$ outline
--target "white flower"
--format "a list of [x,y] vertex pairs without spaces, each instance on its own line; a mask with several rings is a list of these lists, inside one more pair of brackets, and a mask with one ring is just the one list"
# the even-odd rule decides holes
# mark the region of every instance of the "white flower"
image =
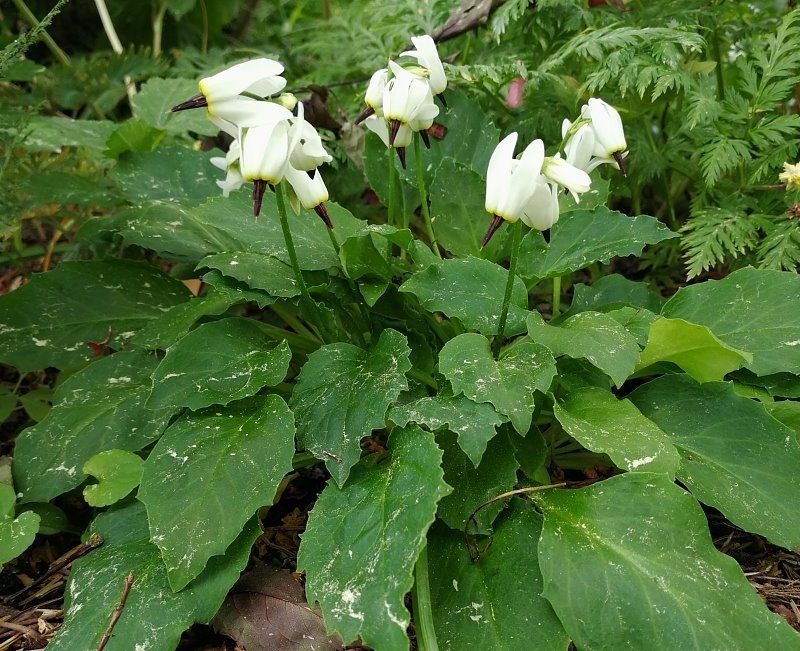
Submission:
[[546,177],[540,175],[536,180],[534,192],[526,205],[520,218],[528,227],[541,231],[545,231],[558,221],[559,216],[558,186],[553,183],[548,183]]
[[171,111],[178,111],[192,108],[207,107],[208,116],[216,122],[221,119],[237,128],[256,125],[259,121],[267,103],[242,93],[260,97],[270,96],[282,90],[287,81],[280,76],[284,68],[276,61],[266,58],[260,58],[237,64],[215,75],[201,79],[198,85],[201,93],[186,101],[173,107]]
[[389,128],[383,116],[375,115],[371,115],[362,122],[372,133],[376,133],[387,147],[403,148],[411,145],[413,136],[413,132],[408,125],[400,125],[400,126],[395,136],[394,145],[390,145],[389,138]]
[[518,136],[515,132],[510,134],[497,145],[491,157],[487,173],[485,207],[488,212],[509,222],[514,222],[520,219],[525,206],[535,190],[535,182],[540,173],[544,159],[544,143],[539,138],[528,145],[519,159],[514,158],[514,151]]
[[447,88],[447,78],[433,38],[428,35],[422,35],[411,39],[416,50],[407,51],[400,54],[403,56],[409,56],[415,58],[421,66],[425,68],[428,72],[430,89],[434,95],[439,95]]
[[300,171],[310,171],[315,169],[320,165],[331,161],[332,157],[325,149],[317,131],[311,124],[304,120],[304,108],[301,101],[297,105],[298,116],[292,119],[293,143],[289,160],[291,166]]
[[241,174],[239,162],[241,151],[238,139],[234,140],[231,144],[228,152],[225,157],[212,157],[210,161],[212,165],[226,172],[226,178],[223,180],[217,180],[216,184],[223,192],[223,197],[228,197],[231,191],[237,190],[243,185],[245,181]]
[[262,181],[274,185],[281,181],[289,162],[289,147],[290,125],[288,119],[274,119],[262,124],[242,130],[240,138],[242,152],[241,157],[241,172],[246,181]]
[[621,118],[618,112],[611,106],[602,100],[592,97],[582,108],[581,115],[584,119],[590,119],[595,138],[593,155],[602,159],[621,158],[622,153],[626,151],[627,147]]
[[791,164],[787,162],[784,162],[784,171],[779,174],[779,181],[786,185],[786,190],[795,190],[800,189],[800,163],[796,164]]
[[375,111],[381,111],[383,103],[383,94],[388,81],[388,68],[382,68],[374,73],[371,78],[365,96],[365,104]]
[[426,99],[420,106],[408,124],[412,131],[417,132],[424,131],[430,128],[433,124],[434,119],[439,115],[439,108],[434,104],[433,97],[429,90]]
[[586,172],[570,164],[557,154],[556,156],[545,158],[542,167],[542,172],[547,179],[569,190],[576,202],[579,202],[579,194],[586,192],[590,189],[591,183],[591,179]]
[[[594,133],[589,124],[585,124],[576,130],[567,141],[564,147],[564,152],[568,163],[588,173],[597,166],[593,161],[593,153],[595,141]],[[566,138],[569,131],[572,126],[571,120],[565,119],[562,123],[562,138]]]
[[285,178],[289,183],[296,194],[302,205],[305,209],[311,209],[328,200],[329,196],[326,186],[318,170],[315,170],[312,177],[309,172],[302,171],[289,166],[286,171]]
[[400,125],[407,124],[414,119],[422,106],[427,104],[431,94],[431,90],[426,80],[411,73],[390,60],[389,66],[394,76],[388,83],[384,91],[383,100],[383,111],[385,119],[390,122],[397,121]]

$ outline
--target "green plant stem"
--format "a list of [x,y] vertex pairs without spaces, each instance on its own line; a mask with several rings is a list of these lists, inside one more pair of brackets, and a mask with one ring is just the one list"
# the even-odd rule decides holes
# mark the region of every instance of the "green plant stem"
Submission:
[[512,225],[513,233],[513,241],[507,281],[500,317],[497,333],[495,337],[493,348],[494,357],[498,358],[504,335],[513,289],[517,263],[521,243],[522,225],[522,221],[518,220]]
[[[52,38],[44,28],[41,32],[41,39],[52,53],[61,63],[67,67],[71,67],[71,62],[68,55],[64,52]],[[13,0],[14,4],[24,19],[30,24],[32,28],[36,28],[41,23],[23,0]]]
[[428,203],[423,173],[421,148],[420,144],[421,138],[417,132],[414,136],[414,146],[416,169],[417,180],[421,203],[421,207],[430,244],[433,251],[440,259],[442,258],[433,228]]
[[313,453],[306,451],[296,452],[292,459],[292,465],[295,470],[305,467],[315,465],[320,462]]
[[412,366],[412,369],[406,373],[408,376],[418,381],[435,390],[438,390],[438,385],[432,376],[418,368]]
[[301,293],[301,301],[306,304],[310,317],[312,314],[316,323],[310,324],[319,330],[321,323],[320,316],[316,305],[312,299],[304,280],[300,269],[296,252],[289,224],[284,198],[284,190],[282,184],[278,183],[275,188],[276,201],[284,238],[295,278]]
[[208,13],[205,0],[199,0],[198,4],[201,10],[202,22],[201,52],[204,56],[207,55],[209,34],[209,26]]
[[716,63],[715,70],[716,76],[718,97],[719,101],[723,101],[725,94],[724,72],[719,33],[715,28],[712,43]]
[[428,568],[427,545],[421,549],[415,568],[415,585],[413,593],[414,615],[417,644],[420,651],[438,651],[438,646],[432,614],[432,606]]
[[286,322],[288,326],[292,328],[298,334],[312,341],[317,341],[316,335],[310,330],[303,325],[301,321],[294,316],[290,311],[275,303],[270,306],[270,307],[275,314]]
[[152,23],[153,38],[152,47],[152,53],[154,58],[161,56],[162,46],[163,24],[167,6],[167,2],[163,2],[153,14]]
[[552,309],[552,318],[558,317],[560,313],[561,283],[561,276],[557,276],[553,278]]
[[[388,190],[387,223],[390,226],[394,226],[395,202],[395,198],[396,172],[394,159],[395,153],[393,148],[387,147],[388,161]],[[391,260],[392,250],[392,243],[387,241],[388,256]],[[400,255],[405,256],[405,252],[403,250]]]
[[[113,51],[120,56],[123,52],[123,47],[115,29],[112,19],[106,5],[105,0],[95,0],[95,4],[105,32]],[[136,88],[134,83],[129,75],[125,75],[123,80],[126,87],[126,92],[132,106],[133,97],[136,93]]]

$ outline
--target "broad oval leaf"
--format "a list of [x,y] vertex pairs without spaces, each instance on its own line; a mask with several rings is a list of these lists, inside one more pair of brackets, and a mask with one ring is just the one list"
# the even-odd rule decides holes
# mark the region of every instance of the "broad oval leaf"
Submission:
[[[132,98],[132,108],[134,116],[156,128],[165,130],[171,134],[182,134],[190,131],[199,135],[214,136],[219,132],[218,127],[209,120],[205,111],[183,111],[175,113],[170,111],[171,107],[196,94],[198,89],[197,80],[182,78],[166,78],[150,77]],[[211,152],[207,152],[206,156],[211,157]]]
[[145,406],[150,409],[159,409],[171,406],[184,406],[194,410],[217,404],[222,405],[253,395],[264,387],[279,384],[286,375],[292,355],[288,344],[284,341],[277,343],[268,337],[256,321],[239,317],[219,320],[199,326],[170,347],[153,375],[152,391]]
[[52,366],[59,368],[77,365],[93,357],[93,351],[86,343],[103,341],[111,330],[110,348],[118,348],[125,344],[136,332],[171,307],[188,299],[190,294],[182,283],[165,275],[151,265],[123,260],[63,262],[50,272],[33,275],[27,285],[0,297],[0,361],[16,366],[21,371],[37,370]]
[[298,445],[313,452],[317,457],[325,460],[326,466],[337,484],[343,486],[353,466],[358,462],[360,455],[360,440],[374,430],[384,428],[387,409],[408,386],[405,374],[412,367],[409,360],[410,350],[405,336],[393,329],[384,329],[371,353],[348,343],[326,345],[312,353],[300,373],[292,395],[291,404],[296,417]]
[[449,340],[439,354],[439,370],[451,383],[454,393],[463,395],[478,403],[490,402],[498,412],[509,417],[516,430],[524,436],[530,427],[534,406],[534,390],[546,393],[556,373],[555,360],[546,348],[527,339],[516,343],[502,352],[499,360],[495,360],[491,353],[488,339],[480,334],[466,333]]
[[281,397],[273,394],[243,400],[226,407],[216,407],[183,416],[167,429],[146,460],[138,497],[146,506],[152,539],[160,548],[172,590],[180,591],[202,572],[211,557],[223,554],[258,508],[272,503],[277,488],[284,475],[292,470],[291,460],[294,453],[294,424],[292,414]]
[[557,326],[546,324],[538,313],[531,312],[527,321],[529,337],[534,341],[547,347],[555,356],[566,355],[570,357],[586,359],[610,376],[616,386],[620,387],[632,373],[639,359],[639,348],[635,338],[611,316],[596,312],[582,312],[569,318]]
[[729,373],[752,361],[753,357],[750,353],[734,349],[723,342],[710,331],[706,326],[690,323],[682,319],[672,319],[661,317],[650,326],[647,343],[642,351],[637,369],[642,369],[659,362],[673,362],[699,382],[720,381]]
[[[444,259],[415,274],[402,285],[399,291],[413,293],[428,311],[439,311],[450,317],[458,318],[466,328],[477,330],[483,334],[492,335],[497,333],[508,274],[507,270],[492,262],[472,257],[461,259]],[[521,279],[515,277],[505,334],[509,336],[524,332],[527,309],[527,291]]]
[[235,252],[231,253],[221,253],[208,256],[198,264],[198,268],[218,269],[223,275],[244,283],[251,288],[266,291],[270,296],[289,298],[299,295],[300,291],[290,266],[284,262],[274,257],[251,252]]
[[591,451],[607,454],[618,467],[630,471],[663,472],[674,478],[679,462],[679,455],[669,438],[657,425],[647,418],[627,399],[618,400],[610,391],[601,388],[588,387],[569,392],[563,400],[554,402],[554,414],[566,432]]
[[800,545],[800,522],[796,514],[796,506],[800,501],[800,447],[794,432],[768,415],[759,403],[736,395],[731,383],[697,383],[685,375],[669,375],[654,380],[636,389],[629,397],[640,410],[666,433],[680,452],[681,463],[676,476],[699,500],[718,509],[735,524],[749,531],[763,535],[776,544],[790,549]]
[[665,317],[676,318],[707,326],[714,334],[731,347],[752,353],[753,361],[747,366],[759,376],[783,372],[797,373],[800,366],[800,309],[800,277],[796,273],[752,268],[745,268],[734,272],[722,280],[705,282],[681,288],[664,306],[662,313]]
[[350,480],[343,489],[329,482],[310,514],[297,559],[298,571],[306,571],[306,592],[310,602],[319,601],[328,631],[338,633],[346,643],[360,637],[364,644],[385,651],[407,651],[410,645],[406,633],[410,615],[404,605],[404,595],[412,588],[414,564],[425,542],[427,530],[434,521],[437,502],[451,490],[444,481],[441,466],[442,453],[431,434],[414,425],[393,429],[388,442],[389,456],[374,454],[364,459],[353,468]]
[[144,404],[150,389],[150,376],[157,364],[156,358],[141,351],[123,351],[101,359],[70,377],[56,391],[53,408],[40,423],[23,431],[17,439],[13,463],[14,481],[25,502],[45,502],[81,484],[86,476],[82,470],[84,463],[97,453],[112,449],[138,451],[160,436],[174,411],[173,407],[155,410],[144,409]]
[[440,650],[445,651],[462,651],[468,649],[483,649],[495,651],[566,651],[570,640],[549,603],[541,595],[543,582],[536,552],[543,518],[527,503],[515,497],[497,524],[492,545],[478,562],[473,562],[464,544],[463,535],[436,524],[428,534],[428,551],[433,617]]
[[714,549],[705,516],[695,499],[663,475],[627,473],[578,490],[542,491],[533,495],[545,518],[538,550],[539,562],[544,580],[543,596],[549,601],[577,648],[615,651],[623,648],[671,651],[677,649],[800,649],[800,639],[783,618],[770,612],[747,581],[735,560]]
[[601,205],[591,210],[575,210],[564,213],[550,231],[550,242],[546,243],[540,231],[531,230],[522,240],[518,272],[523,277],[536,278],[540,280],[559,276],[582,269],[597,261],[605,262],[617,256],[640,255],[645,245],[656,243],[680,236],[668,229],[655,218],[645,215],[630,217]]
[[659,312],[665,301],[651,286],[643,282],[632,281],[619,274],[610,274],[601,278],[590,286],[582,283],[574,285],[572,302],[568,311],[561,316],[565,318],[579,312],[590,311],[601,311],[605,312],[625,306],[631,306],[644,308],[653,312]]
[[3,564],[12,560],[24,552],[33,542],[40,527],[40,515],[30,511],[22,512],[15,520],[14,515],[15,494],[12,486],[0,482],[0,570]]
[[474,467],[478,466],[487,444],[496,435],[496,427],[502,423],[502,419],[489,403],[476,403],[463,395],[455,396],[436,395],[424,397],[412,402],[394,406],[390,413],[390,419],[402,427],[411,422],[424,425],[433,432],[444,427],[458,435],[458,444],[472,462]]
[[251,519],[223,556],[213,558],[203,573],[185,589],[175,594],[171,590],[162,558],[157,547],[150,542],[147,519],[143,505],[133,500],[96,517],[91,529],[105,538],[104,544],[73,563],[65,596],[64,623],[47,646],[52,651],[71,651],[97,648],[115,607],[119,602],[125,578],[129,572],[134,572],[134,579],[122,613],[113,630],[113,634],[105,649],[111,651],[176,649],[182,632],[194,623],[210,621],[221,605],[225,596],[247,563],[252,545],[260,531],[257,519]]

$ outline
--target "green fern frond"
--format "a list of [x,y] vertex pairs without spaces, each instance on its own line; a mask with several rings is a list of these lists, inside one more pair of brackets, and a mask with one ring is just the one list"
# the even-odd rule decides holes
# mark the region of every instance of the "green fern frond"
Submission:
[[759,267],[791,271],[796,271],[800,263],[800,222],[796,219],[782,218],[778,223],[768,229],[766,236],[760,244],[757,251],[757,259]]
[[700,154],[700,166],[707,186],[712,187],[719,181],[722,175],[733,170],[741,164],[749,161],[751,156],[749,144],[743,140],[722,136],[711,142],[702,148]]

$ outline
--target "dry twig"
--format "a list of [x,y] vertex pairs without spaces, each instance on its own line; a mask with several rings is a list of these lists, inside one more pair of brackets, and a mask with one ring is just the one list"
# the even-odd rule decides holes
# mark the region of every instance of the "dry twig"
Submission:
[[122,593],[119,602],[115,608],[108,626],[104,633],[98,646],[96,651],[102,651],[110,639],[112,634],[113,629],[120,617],[135,577],[134,573],[132,570],[125,579]]

